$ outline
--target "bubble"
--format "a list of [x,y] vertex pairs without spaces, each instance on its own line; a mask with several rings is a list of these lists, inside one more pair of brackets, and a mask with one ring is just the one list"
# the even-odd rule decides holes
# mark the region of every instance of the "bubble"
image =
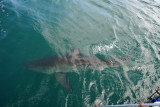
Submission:
[[4,5],[1,5],[2,10],[4,7]]
[[0,36],[0,40],[4,39],[7,35],[7,31],[3,29],[1,29]]

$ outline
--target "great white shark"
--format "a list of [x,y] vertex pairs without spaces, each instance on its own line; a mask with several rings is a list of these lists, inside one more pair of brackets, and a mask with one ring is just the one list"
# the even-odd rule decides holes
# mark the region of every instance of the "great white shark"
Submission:
[[60,84],[66,89],[70,92],[72,92],[72,88],[68,80],[67,79],[67,74],[74,70],[72,70],[74,66],[79,67],[86,67],[84,68],[91,67],[99,67],[104,68],[112,66],[118,66],[122,65],[122,64],[130,59],[132,55],[136,50],[138,46],[131,52],[133,53],[129,54],[126,58],[116,58],[111,60],[107,60],[101,59],[95,56],[85,56],[80,54],[80,50],[78,48],[73,50],[72,52],[66,55],[48,56],[44,57],[40,59],[34,60],[30,62],[23,64],[26,68],[34,70],[40,72],[48,74],[54,74],[55,77]]

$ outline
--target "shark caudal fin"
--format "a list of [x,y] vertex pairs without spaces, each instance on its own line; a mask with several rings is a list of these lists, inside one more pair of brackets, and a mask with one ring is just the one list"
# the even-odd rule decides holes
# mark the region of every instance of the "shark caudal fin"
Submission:
[[133,50],[131,54],[130,54],[125,58],[120,58],[120,60],[124,61],[128,61],[130,59],[137,49],[138,47],[139,49],[139,45],[138,44],[134,50]]
[[68,80],[67,79],[67,75],[68,73],[61,72],[57,72],[53,74],[55,74],[55,77],[57,80],[64,88],[70,92],[73,92],[71,85],[70,85]]

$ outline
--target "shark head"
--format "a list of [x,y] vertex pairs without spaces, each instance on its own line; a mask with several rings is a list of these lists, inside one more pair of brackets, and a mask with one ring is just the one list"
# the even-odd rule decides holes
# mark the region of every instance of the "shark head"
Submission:
[[25,68],[31,69],[36,71],[40,71],[41,72],[46,73],[50,70],[51,71],[52,69],[53,73],[56,72],[61,72],[63,71],[59,71],[59,68],[67,67],[68,66],[72,66],[71,62],[69,61],[71,60],[68,60],[67,56],[63,56],[57,55],[59,56],[48,56],[35,60],[34,60],[30,62],[26,62],[28,63],[23,64]]

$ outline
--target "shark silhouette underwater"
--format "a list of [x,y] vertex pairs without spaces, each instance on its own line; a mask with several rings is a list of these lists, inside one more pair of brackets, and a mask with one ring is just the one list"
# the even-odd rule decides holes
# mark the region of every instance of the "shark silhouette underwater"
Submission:
[[70,92],[72,92],[72,88],[68,80],[67,79],[67,74],[72,71],[73,67],[73,66],[80,67],[97,67],[101,67],[105,68],[109,66],[119,66],[123,64],[121,63],[128,61],[136,50],[138,46],[132,51],[133,52],[126,57],[127,58],[123,58],[116,60],[105,60],[98,58],[95,56],[84,56],[80,54],[80,50],[77,48],[72,51],[72,52],[67,55],[61,56],[63,55],[51,56],[47,56],[40,59],[34,60],[30,62],[23,64],[25,68],[31,69],[36,71],[48,74],[54,74],[57,80],[64,88]]

